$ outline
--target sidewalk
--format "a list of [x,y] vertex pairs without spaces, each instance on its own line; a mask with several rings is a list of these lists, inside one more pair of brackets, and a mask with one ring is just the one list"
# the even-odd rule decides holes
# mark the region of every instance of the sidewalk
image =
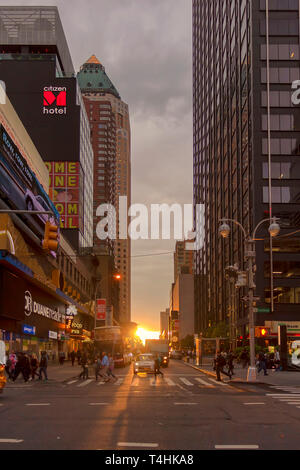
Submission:
[[[288,371],[282,371],[276,372],[270,369],[267,369],[268,376],[264,376],[263,371],[259,372],[261,373],[257,375],[257,382],[247,382],[247,368],[243,369],[243,367],[239,364],[234,363],[234,374],[230,382],[237,383],[242,383],[254,385],[257,384],[262,384],[284,386],[284,385],[291,386],[300,386],[300,372]],[[213,368],[213,358],[204,358],[202,365],[196,366],[195,363],[190,362],[190,363],[185,362],[186,366],[192,367],[206,374],[216,378],[216,374]],[[227,382],[228,377],[221,374],[223,380],[224,378]],[[225,368],[226,372],[228,370]]]

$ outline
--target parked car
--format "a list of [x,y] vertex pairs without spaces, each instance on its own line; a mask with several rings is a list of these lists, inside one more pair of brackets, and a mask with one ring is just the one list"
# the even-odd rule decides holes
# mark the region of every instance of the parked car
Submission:
[[134,374],[136,374],[140,372],[154,373],[155,371],[155,359],[153,355],[151,354],[141,354],[136,357],[136,359],[134,363]]
[[4,341],[0,341],[0,393],[2,393],[6,383],[5,370],[6,358],[5,349],[5,345]]

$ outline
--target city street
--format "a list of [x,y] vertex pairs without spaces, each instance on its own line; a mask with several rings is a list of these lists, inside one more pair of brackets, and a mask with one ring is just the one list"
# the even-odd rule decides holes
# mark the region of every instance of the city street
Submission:
[[122,369],[116,369],[117,381],[109,383],[96,382],[93,376],[84,381],[75,377],[81,369],[76,365],[72,374],[71,367],[61,368],[60,379],[26,384],[20,379],[15,383],[8,383],[0,397],[0,450],[34,449],[99,450],[162,450],[166,449],[183,450],[208,450],[230,448],[273,450],[299,449],[298,435],[300,416],[300,386],[237,383],[217,382],[212,376],[200,372],[180,361],[173,360],[167,369],[163,369],[164,377],[155,378],[145,375],[134,376],[132,366]]

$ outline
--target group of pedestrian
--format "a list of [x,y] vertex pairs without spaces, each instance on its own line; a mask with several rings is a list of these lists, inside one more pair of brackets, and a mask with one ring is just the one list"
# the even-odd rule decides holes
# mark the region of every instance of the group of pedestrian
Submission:
[[27,382],[35,379],[36,376],[41,381],[43,375],[45,380],[48,380],[47,371],[48,361],[48,357],[45,351],[41,352],[41,357],[39,361],[35,353],[30,354],[30,355],[24,352],[12,353],[8,356],[5,368],[6,372],[8,376],[9,380],[15,382],[19,375],[22,374],[24,381]]
[[[106,382],[110,381],[111,378],[117,380],[117,378],[114,374],[114,362],[113,357],[111,353],[102,352],[102,354],[97,355],[94,357],[94,361],[95,377],[96,381],[98,381],[98,377],[100,377]],[[89,362],[87,354],[84,351],[80,359],[80,363],[82,367],[82,370],[78,378],[89,379],[88,370],[88,364]]]
[[[226,355],[225,353],[221,353],[221,351],[217,351],[214,361],[214,369],[216,372],[217,381],[221,381],[221,374],[223,374],[227,376],[231,379],[234,374],[233,370],[234,368],[234,364],[233,362],[235,357],[232,352],[233,351],[229,351]],[[223,369],[226,365],[228,369],[227,372]]]

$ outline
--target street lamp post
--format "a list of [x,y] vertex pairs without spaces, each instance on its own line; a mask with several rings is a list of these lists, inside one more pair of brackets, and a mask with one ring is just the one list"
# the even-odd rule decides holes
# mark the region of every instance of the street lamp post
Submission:
[[247,234],[244,228],[238,221],[231,219],[221,219],[222,224],[219,229],[220,235],[224,238],[228,238],[230,233],[230,226],[226,223],[229,222],[235,224],[242,230],[244,237],[245,253],[244,253],[247,264],[246,272],[247,272],[248,301],[249,323],[249,333],[250,355],[250,365],[248,369],[247,381],[251,382],[256,381],[255,348],[255,335],[254,312],[253,305],[255,284],[254,281],[254,276],[253,269],[256,259],[255,236],[258,229],[263,223],[268,222],[270,223],[269,230],[271,237],[277,236],[280,230],[280,225],[276,222],[280,219],[274,217],[272,218],[264,219],[258,223],[253,232],[252,236]]

